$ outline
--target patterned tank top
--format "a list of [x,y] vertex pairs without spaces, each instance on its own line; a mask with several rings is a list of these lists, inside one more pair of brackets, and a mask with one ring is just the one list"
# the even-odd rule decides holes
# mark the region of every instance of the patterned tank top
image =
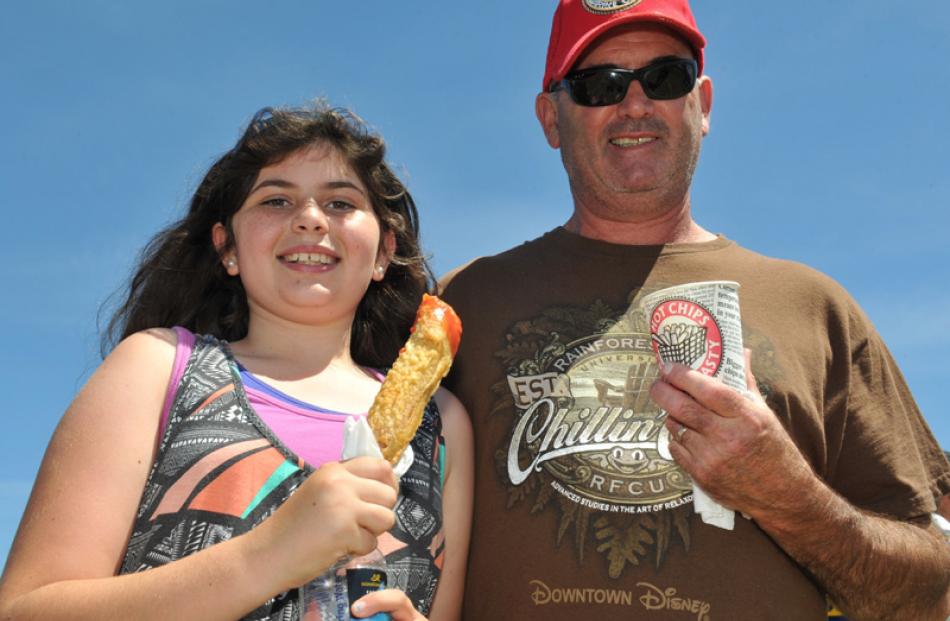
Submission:
[[[177,389],[167,427],[161,437],[157,457],[148,476],[120,573],[134,573],[163,565],[249,531],[273,513],[314,470],[286,447],[259,418],[247,401],[237,365],[226,342],[199,335]],[[418,610],[427,615],[438,583],[444,552],[442,529],[442,488],[443,444],[441,420],[434,400],[427,405],[421,426],[411,444],[416,458],[402,479],[395,511],[397,524],[389,533],[398,543],[388,555],[389,585],[405,591]],[[299,619],[297,588],[276,596],[242,618],[248,621]]]

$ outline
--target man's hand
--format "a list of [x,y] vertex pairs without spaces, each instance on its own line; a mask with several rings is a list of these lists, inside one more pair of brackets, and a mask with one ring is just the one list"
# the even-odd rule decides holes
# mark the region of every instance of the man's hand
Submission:
[[679,364],[662,365],[660,378],[651,389],[652,398],[668,413],[666,424],[671,434],[670,454],[693,478],[700,487],[722,504],[753,517],[764,517],[763,512],[775,509],[777,497],[785,496],[791,480],[815,482],[816,476],[775,415],[760,396],[752,374],[748,373],[748,394],[744,395],[715,379]]

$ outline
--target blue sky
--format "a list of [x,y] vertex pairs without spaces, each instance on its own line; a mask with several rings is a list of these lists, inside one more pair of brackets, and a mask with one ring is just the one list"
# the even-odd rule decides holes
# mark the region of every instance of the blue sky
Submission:
[[[554,0],[482,0],[475,2],[168,0],[161,2],[36,0],[8,5],[0,22],[0,183],[5,197],[0,230],[0,265],[4,294],[0,315],[7,334],[0,358],[0,385],[6,398],[0,438],[0,563],[5,558],[47,441],[65,407],[99,361],[97,315],[104,300],[122,284],[145,240],[180,213],[208,164],[231,146],[254,111],[266,105],[298,104],[319,96],[352,108],[383,133],[390,146],[390,160],[402,172],[421,210],[424,243],[439,274],[475,256],[496,252],[565,222],[571,210],[568,188],[558,155],[547,147],[533,114],[533,101],[540,84]],[[706,140],[693,191],[694,214],[701,224],[760,252],[806,263],[831,275],[849,289],[884,335],[942,446],[950,448],[950,424],[943,389],[948,383],[950,280],[948,137],[950,133],[950,30],[950,5],[932,0],[790,3],[697,0],[693,10],[710,43],[706,64],[716,89],[711,134]]]

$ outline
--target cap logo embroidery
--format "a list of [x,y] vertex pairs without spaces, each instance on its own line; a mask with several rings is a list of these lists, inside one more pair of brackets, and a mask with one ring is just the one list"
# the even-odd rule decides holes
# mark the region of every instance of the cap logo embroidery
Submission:
[[601,14],[612,13],[622,11],[640,4],[642,0],[583,0],[583,5],[589,12]]

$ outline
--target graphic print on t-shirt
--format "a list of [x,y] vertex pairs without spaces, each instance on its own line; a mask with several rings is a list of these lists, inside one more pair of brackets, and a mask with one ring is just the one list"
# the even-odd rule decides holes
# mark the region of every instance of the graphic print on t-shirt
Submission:
[[507,387],[497,387],[495,410],[512,413],[512,429],[504,446],[498,448],[500,474],[509,491],[509,506],[530,502],[533,510],[559,512],[558,543],[572,535],[579,557],[592,548],[606,559],[609,576],[619,578],[627,564],[651,563],[659,568],[670,545],[681,545],[688,549],[692,491],[691,478],[673,461],[669,451],[669,434],[664,424],[666,413],[653,402],[648,391],[659,373],[648,327],[636,303],[623,312],[598,302],[588,308],[552,308],[535,318],[517,322],[506,336],[506,347],[495,353],[506,365]]

